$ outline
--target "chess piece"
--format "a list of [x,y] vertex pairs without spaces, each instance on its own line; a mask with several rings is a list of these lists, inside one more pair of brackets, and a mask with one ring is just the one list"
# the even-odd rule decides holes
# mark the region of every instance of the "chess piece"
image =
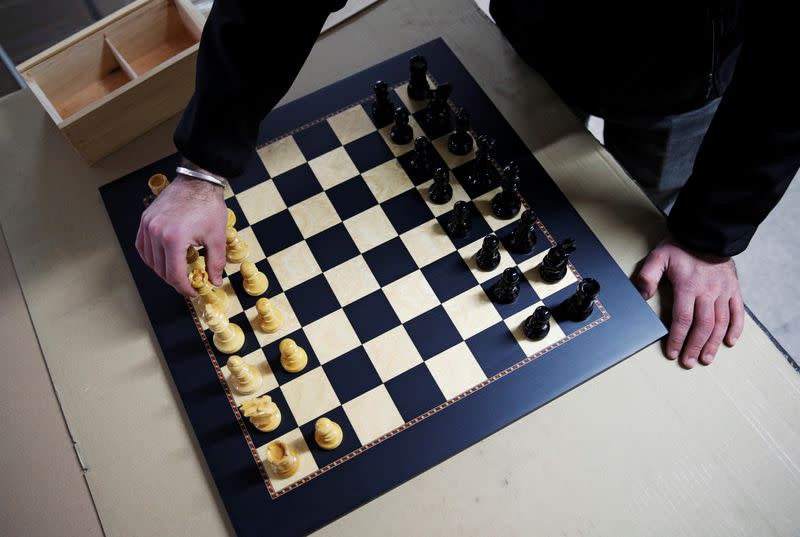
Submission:
[[190,283],[197,292],[200,305],[203,309],[207,304],[216,307],[219,311],[223,312],[227,309],[228,301],[228,297],[224,290],[218,287],[213,286],[209,281],[207,272],[203,269],[195,268],[189,275]]
[[469,205],[464,201],[457,201],[454,205],[452,213],[446,227],[447,233],[453,238],[463,238],[470,232],[472,223]]
[[235,226],[236,222],[236,216],[234,212],[229,208],[227,208],[227,215],[226,228],[230,228]]
[[192,273],[191,272],[196,269],[200,270],[205,271],[206,267],[205,260],[204,256],[199,255],[198,250],[194,246],[190,246],[187,248],[186,259],[188,272]]
[[516,226],[512,231],[509,238],[509,250],[518,254],[525,254],[532,251],[536,241],[536,236],[534,232],[536,218],[532,209],[528,208],[522,214]]
[[578,322],[586,320],[591,314],[593,310],[593,304],[599,293],[600,287],[599,283],[595,280],[590,278],[585,278],[578,283],[575,293],[569,297],[563,302],[556,307],[555,315],[557,319]]
[[489,136],[484,134],[479,136],[476,143],[477,149],[472,168],[465,181],[469,185],[484,188],[488,188],[494,185],[495,172],[493,168],[493,161],[496,148],[496,143],[494,139]]
[[286,338],[281,341],[279,345],[279,349],[281,354],[280,360],[283,367],[287,372],[296,373],[304,369],[307,364],[307,355],[305,350],[300,347],[291,339]]
[[321,417],[315,423],[315,440],[321,449],[330,450],[337,448],[341,444],[343,437],[341,426],[326,417]]
[[423,100],[427,98],[429,90],[429,84],[427,78],[427,73],[428,67],[426,59],[420,55],[416,55],[411,58],[409,67],[410,73],[409,82],[407,86],[407,93],[410,99],[417,101]]
[[170,183],[166,176],[163,174],[158,173],[151,176],[148,181],[148,186],[152,192],[153,196],[158,196]]
[[375,99],[372,105],[372,116],[379,128],[387,125],[392,121],[394,113],[394,108],[389,98],[389,90],[386,82],[379,80],[374,84],[373,88]]
[[256,301],[255,307],[259,318],[257,322],[260,329],[267,333],[272,333],[280,329],[283,324],[283,316],[279,310],[266,298],[262,297]]
[[429,198],[432,203],[439,204],[444,204],[451,200],[453,193],[452,187],[449,183],[449,172],[447,168],[440,167],[435,171],[434,176],[433,183],[429,189]]
[[240,405],[244,416],[249,418],[252,425],[262,432],[269,432],[273,431],[279,427],[282,418],[280,410],[269,395],[265,395],[254,399],[245,401]]
[[246,293],[251,296],[259,296],[266,292],[269,283],[266,275],[260,271],[258,269],[254,263],[248,260],[244,260],[240,266],[240,271],[243,278],[243,287]]
[[462,107],[456,115],[456,127],[453,133],[448,137],[448,149],[452,154],[460,156],[468,154],[473,149],[473,138],[469,132],[470,124],[470,116],[466,108]]
[[268,468],[277,478],[287,478],[293,475],[297,470],[299,466],[299,459],[295,450],[281,440],[276,440],[267,445],[266,452],[266,463]]
[[424,112],[425,122],[430,128],[436,131],[449,131],[451,126],[451,112],[448,100],[452,92],[452,86],[448,83],[440,85],[429,92],[429,102]]
[[523,323],[523,331],[527,337],[535,341],[541,340],[547,336],[550,330],[551,311],[545,306],[539,306],[534,311]]
[[519,212],[521,205],[521,200],[519,196],[519,188],[520,178],[518,165],[512,162],[507,165],[502,174],[502,191],[494,196],[491,202],[491,207],[495,216],[502,219],[509,219],[514,217]]
[[226,227],[226,260],[230,263],[240,263],[245,260],[249,252],[249,247],[247,243],[238,236],[238,233],[234,227]]
[[236,389],[241,395],[248,395],[257,391],[262,386],[262,375],[256,366],[247,363],[239,355],[233,355],[228,359],[227,366],[233,378],[235,379]]
[[485,237],[481,247],[476,255],[476,263],[479,269],[485,271],[490,271],[495,269],[499,265],[500,259],[500,255],[499,250],[500,242],[496,235],[490,234]]
[[431,168],[432,166],[432,146],[430,140],[424,136],[419,136],[414,141],[414,148],[413,153],[409,162],[410,167],[421,176],[428,177],[432,172]]
[[242,329],[237,325],[229,321],[226,315],[210,304],[205,304],[205,319],[206,323],[214,334],[213,339],[213,343],[219,351],[228,354],[233,354],[239,351],[243,347],[245,339]]
[[409,113],[404,107],[398,107],[394,112],[394,124],[389,134],[390,138],[395,144],[402,145],[410,143],[413,138],[413,129],[409,124]]
[[519,273],[515,267],[509,267],[504,270],[499,281],[492,286],[490,290],[490,294],[494,299],[494,301],[500,304],[509,304],[514,302],[518,297],[520,290],[520,278]]
[[570,238],[566,238],[548,251],[539,267],[539,271],[542,278],[545,282],[552,283],[558,282],[566,276],[568,265],[569,255],[576,250],[575,241]]

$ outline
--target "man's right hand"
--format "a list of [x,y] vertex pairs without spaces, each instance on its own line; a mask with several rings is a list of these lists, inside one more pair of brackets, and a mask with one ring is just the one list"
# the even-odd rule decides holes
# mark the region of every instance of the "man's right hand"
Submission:
[[142,215],[136,241],[136,247],[143,261],[164,280],[185,296],[194,297],[197,293],[192,287],[187,276],[186,252],[190,245],[205,245],[206,267],[211,283],[218,286],[222,284],[222,272],[225,264],[226,248],[225,236],[227,217],[223,188],[205,181],[179,175],[156,198]]

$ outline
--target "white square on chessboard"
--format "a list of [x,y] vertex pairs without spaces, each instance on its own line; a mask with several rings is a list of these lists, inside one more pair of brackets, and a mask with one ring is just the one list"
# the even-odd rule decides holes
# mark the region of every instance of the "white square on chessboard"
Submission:
[[487,378],[474,356],[465,342],[460,343],[427,360],[426,365],[441,391],[448,400],[482,382]]
[[390,395],[384,385],[380,385],[344,404],[343,408],[361,444],[364,445],[388,432],[389,432],[405,423]]
[[345,306],[379,289],[380,287],[362,255],[357,256],[325,272],[324,275],[341,306]]
[[358,175],[358,171],[343,146],[339,147],[312,160],[308,163],[318,181],[325,190],[329,189]]
[[[266,258],[266,257],[255,234],[250,226],[237,231],[240,239],[248,244],[248,252],[247,259],[255,263],[256,263]],[[240,268],[240,264],[234,263],[226,263],[225,268],[225,272],[229,275],[238,272]]]
[[292,169],[306,162],[305,158],[296,142],[292,136],[287,136],[272,143],[266,145],[257,150],[257,152],[270,176],[274,177]]
[[456,249],[453,243],[437,220],[433,219],[410,230],[400,236],[402,241],[408,250],[410,254],[419,267],[423,267],[455,251]]
[[[243,311],[243,308],[234,290],[229,278],[225,277],[221,288],[225,293],[228,298],[227,306],[224,312],[229,319],[233,316]],[[200,307],[200,300],[192,300],[192,304],[204,330],[209,329],[204,319],[204,309]]]
[[405,327],[401,325],[365,343],[363,347],[383,382],[385,382],[410,369],[423,361],[413,342],[407,332]]
[[364,109],[361,105],[356,105],[344,111],[329,117],[327,121],[343,146],[376,130],[374,125]]
[[437,217],[438,217],[452,210],[456,201],[470,201],[470,198],[459,182],[455,178],[451,171],[449,174],[450,182],[453,192],[452,198],[448,202],[441,204],[436,204],[430,201],[429,194],[429,190],[433,183],[432,179],[418,186],[417,188],[431,211]]
[[266,455],[269,444],[263,445],[257,448],[257,453],[268,475],[272,487],[275,492],[281,490],[308,475],[318,470],[318,466],[315,461],[307,444],[299,428],[295,428],[276,439],[284,442],[297,453],[299,464],[297,471],[291,476],[284,478],[280,478],[273,474],[266,463],[267,457]]
[[251,225],[264,219],[280,212],[286,208],[285,203],[272,180],[267,180],[240,193],[236,197],[246,218]]
[[344,311],[340,309],[304,327],[303,329],[320,363],[324,364],[352,350],[361,344],[351,324]]
[[476,255],[482,246],[483,238],[482,238],[458,250],[478,282],[483,283],[496,276],[502,273],[504,269],[515,265],[514,261],[501,242],[499,251],[500,257],[500,261],[497,267],[490,271],[484,271],[478,268],[476,259]]
[[224,188],[224,200],[226,200],[234,196],[234,193],[229,184],[227,184]]
[[389,240],[397,235],[396,231],[381,207],[382,206],[376,205],[344,221],[345,226],[350,235],[360,252],[365,252]]
[[245,401],[254,399],[278,387],[278,383],[267,361],[262,349],[260,348],[241,358],[250,365],[256,366],[261,374],[262,381],[261,385],[257,391],[251,394],[245,395],[240,394],[236,388],[236,382],[226,365],[221,367],[221,371],[237,406],[240,406]]
[[539,266],[549,250],[548,249],[519,264],[519,268],[536,293],[539,298],[543,299],[564,288],[576,283],[578,279],[569,266],[565,276],[562,280],[553,283],[549,283],[543,280],[539,271]]
[[440,137],[432,141],[433,146],[435,147],[441,157],[450,169],[453,169],[475,159],[475,144],[473,139],[473,147],[471,151],[465,155],[459,156],[450,152],[448,148],[448,142],[450,134],[448,134]]
[[500,229],[515,221],[518,217],[505,220],[496,217],[492,211],[491,206],[491,201],[494,196],[503,190],[499,187],[489,192],[482,195],[474,199],[473,201],[476,207],[482,215],[489,226],[494,231]]
[[439,305],[438,299],[421,271],[417,270],[385,286],[383,291],[401,322],[406,322]]
[[480,286],[476,286],[447,301],[443,306],[464,340],[500,322],[502,319],[488,296]]
[[[411,114],[423,109],[427,106],[427,100],[416,101],[412,100],[408,97],[407,89],[408,83],[405,83],[395,88],[395,91],[402,103],[404,104]],[[427,77],[430,88],[435,88],[436,86],[429,75]]]
[[362,177],[375,197],[378,202],[381,203],[413,188],[414,184],[396,159],[393,159],[385,163],[362,173]]
[[308,238],[339,223],[340,219],[336,211],[325,192],[321,192],[289,208],[289,211],[302,234],[304,238]]
[[413,149],[414,146],[413,141],[419,136],[423,136],[424,132],[413,116],[409,116],[409,124],[412,128],[413,134],[412,139],[409,143],[400,145],[392,141],[390,135],[393,125],[393,123],[382,128],[379,131],[384,140],[389,147],[393,154],[397,157],[402,155]]
[[298,425],[301,426],[339,406],[339,401],[322,367],[317,367],[309,371],[302,373],[296,378],[281,386],[282,391]]
[[553,318],[550,319],[550,330],[547,336],[541,340],[537,341],[530,340],[524,333],[523,326],[524,321],[530,316],[537,307],[544,305],[543,302],[538,302],[532,306],[504,320],[504,321],[513,334],[518,343],[527,357],[531,356],[566,337],[563,331]]
[[281,293],[269,299],[275,309],[279,310],[283,318],[283,324],[277,331],[270,333],[263,332],[259,327],[259,317],[256,308],[252,307],[247,310],[245,314],[250,323],[260,347],[263,347],[281,339],[302,328],[285,294]]
[[308,280],[322,272],[307,243],[303,241],[288,247],[269,257],[268,262],[280,284],[283,290],[288,290]]

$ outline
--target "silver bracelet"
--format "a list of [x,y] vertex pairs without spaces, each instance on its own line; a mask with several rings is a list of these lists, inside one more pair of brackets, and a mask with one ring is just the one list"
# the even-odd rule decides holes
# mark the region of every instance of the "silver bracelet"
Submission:
[[180,166],[176,167],[176,173],[179,174],[184,175],[198,179],[226,188],[228,186],[228,182],[224,179],[218,178],[211,175],[196,171]]

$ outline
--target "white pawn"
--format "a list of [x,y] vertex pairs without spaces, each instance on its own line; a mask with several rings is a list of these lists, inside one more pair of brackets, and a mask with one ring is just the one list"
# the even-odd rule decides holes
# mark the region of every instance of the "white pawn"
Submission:
[[272,400],[268,394],[255,399],[243,402],[241,406],[244,416],[249,418],[251,422],[259,431],[266,432],[274,431],[280,425],[282,416],[278,407]]
[[239,237],[235,228],[231,227],[226,227],[226,258],[229,263],[240,263],[246,259],[249,252],[249,245]]
[[220,352],[227,354],[233,354],[239,351],[244,344],[244,334],[239,326],[230,322],[224,314],[211,304],[206,304],[205,309],[205,319],[207,324],[214,334],[213,339],[214,344]]
[[214,286],[209,281],[207,272],[203,269],[195,268],[189,275],[190,282],[193,288],[198,292],[200,304],[202,308],[209,304],[214,306],[222,312],[226,310],[228,303],[228,296],[222,289]]
[[233,355],[228,359],[227,366],[231,374],[236,379],[236,388],[239,393],[243,395],[248,395],[257,391],[262,386],[262,375],[256,366],[247,363],[239,355]]
[[266,292],[268,285],[268,278],[263,272],[259,271],[254,263],[248,260],[244,260],[240,265],[240,269],[243,279],[243,289],[251,296],[258,296]]
[[258,322],[258,327],[263,331],[267,333],[272,333],[280,329],[283,324],[283,316],[279,310],[266,298],[262,298],[258,299],[255,305],[259,317]]
[[294,474],[297,470],[299,466],[299,460],[296,451],[284,442],[279,439],[268,444],[266,451],[266,461],[267,466],[277,478],[287,478]]
[[331,450],[336,448],[341,444],[343,437],[342,429],[337,423],[327,418],[323,417],[317,420],[315,424],[315,439],[320,448],[327,450]]
[[307,356],[306,351],[297,345],[292,339],[286,338],[281,341],[279,345],[281,356],[280,360],[283,367],[287,372],[296,373],[304,369],[307,364]]

